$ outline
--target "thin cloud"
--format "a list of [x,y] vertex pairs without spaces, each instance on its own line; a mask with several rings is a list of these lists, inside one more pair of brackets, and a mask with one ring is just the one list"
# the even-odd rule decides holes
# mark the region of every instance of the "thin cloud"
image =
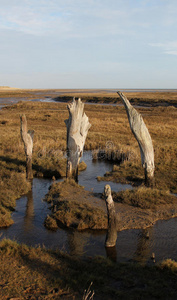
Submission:
[[154,43],[148,44],[153,47],[157,47],[162,49],[163,53],[170,55],[177,55],[177,41],[170,41],[172,42],[160,43]]
[[51,3],[44,1],[38,1],[37,5],[31,1],[23,1],[25,2],[13,5],[5,5],[1,7],[0,13],[0,17],[1,21],[0,28],[6,29],[10,29],[23,32],[28,33],[35,35],[44,35],[49,34],[56,29],[64,34],[72,29],[71,22],[69,18],[70,16],[69,12],[65,11],[60,5],[57,9]]
[[176,51],[172,50],[170,51],[165,51],[166,54],[173,55],[177,55],[177,49]]
[[33,0],[15,1],[17,0],[10,0],[3,3],[0,12],[0,20],[1,18],[0,28],[11,29],[35,35],[44,35],[55,34],[60,35],[63,37],[82,37],[86,34],[90,36],[116,35],[128,33],[133,33],[133,28],[137,26],[148,27],[149,23],[137,17],[146,13],[145,7],[135,8],[132,7],[131,1],[112,0],[109,3],[105,0],[67,0],[63,1],[59,0],[38,0],[37,2]]
[[[157,86],[157,77],[162,86],[166,86],[168,77],[168,86],[175,87],[176,70],[175,63],[164,65],[164,55],[159,56],[159,60],[155,59],[160,52],[166,54],[167,61],[176,59],[177,51],[177,41],[176,37],[177,21],[176,15],[177,7],[177,0],[171,0],[91,0],[6,0],[0,0],[1,4],[0,15],[0,34],[1,40],[0,55],[2,59],[1,70],[3,76],[9,72],[4,85],[19,86],[52,86],[54,81],[57,85],[60,81],[64,85],[76,87],[80,86],[100,86],[104,83],[106,87],[119,83],[126,86],[135,84],[134,78],[136,73],[136,82],[139,87],[148,82],[149,86]],[[35,81],[31,74],[39,72],[42,76],[36,76]],[[159,66],[166,69],[164,73],[159,71]],[[78,78],[69,74],[75,74],[77,69]],[[151,49],[147,49],[147,45],[151,45]],[[157,54],[153,56],[152,51]],[[16,72],[20,75],[15,76]],[[165,72],[165,78],[162,77]]]

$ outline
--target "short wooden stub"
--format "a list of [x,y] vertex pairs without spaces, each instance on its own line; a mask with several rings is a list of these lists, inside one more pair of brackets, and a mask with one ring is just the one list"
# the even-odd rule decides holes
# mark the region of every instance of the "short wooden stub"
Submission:
[[117,235],[117,221],[115,209],[114,204],[114,202],[112,198],[111,192],[111,188],[109,185],[105,185],[104,191],[104,195],[106,203],[107,208],[108,222],[108,228],[105,242],[105,246],[108,247],[113,247],[116,245]]
[[129,101],[124,94],[119,91],[117,92],[124,104],[127,114],[130,126],[131,129],[139,145],[141,156],[142,165],[145,171],[145,184],[148,186],[153,186],[154,184],[154,172],[155,168],[154,161],[154,152],[152,140],[148,130],[140,113],[138,113],[136,109],[131,105]]
[[34,130],[31,130],[27,131],[27,122],[25,114],[23,114],[20,116],[21,124],[21,137],[24,144],[24,148],[26,157],[26,178],[29,180],[33,178],[32,165],[32,158],[33,144]]
[[91,126],[89,122],[88,118],[84,112],[84,102],[83,104],[80,98],[79,98],[77,102],[74,97],[72,103],[67,106],[69,113],[69,119],[65,120],[65,123],[67,127],[67,162],[66,177],[69,178],[73,178],[77,183],[78,179],[78,167],[80,159],[81,158],[83,154],[83,150],[88,131]]

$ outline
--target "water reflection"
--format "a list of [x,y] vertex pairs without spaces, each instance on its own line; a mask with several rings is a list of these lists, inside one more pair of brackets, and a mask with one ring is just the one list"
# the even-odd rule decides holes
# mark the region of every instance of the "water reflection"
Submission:
[[67,233],[67,237],[68,243],[67,241],[68,247],[68,248],[70,255],[77,256],[83,256],[85,254],[85,250],[84,250],[86,246],[87,240],[87,238],[85,237],[79,232],[75,230],[71,231],[68,231]]
[[27,198],[26,210],[24,218],[24,230],[27,231],[31,231],[34,226],[33,224],[34,216],[35,216],[34,207],[33,195],[32,188],[27,194],[26,196]]
[[[44,226],[44,222],[46,215],[51,213],[47,203],[43,200],[52,181],[50,180],[34,178],[33,181],[32,190],[26,195],[17,200],[16,210],[12,215],[14,220],[14,224],[8,228],[0,230],[0,239],[4,238],[4,237],[17,240],[19,242],[34,246],[39,244],[44,245],[48,248],[59,249],[63,250],[72,255],[77,256],[91,256],[102,255],[116,261],[126,261],[135,260],[144,263],[151,260],[151,255],[154,251],[157,261],[167,258],[177,259],[177,247],[176,249],[177,233],[176,228],[177,222],[177,218],[166,221],[159,221],[151,228],[144,230],[125,230],[118,233],[116,246],[111,249],[106,249],[104,245],[105,243],[106,231],[92,231],[90,230],[82,232],[60,228],[55,232],[47,230]],[[97,192],[97,182],[95,172],[97,173],[103,171],[107,168],[104,162],[98,162],[91,167],[92,161],[86,163],[88,167],[88,173],[85,170],[82,180],[87,185],[86,179],[88,174],[89,180],[88,189],[92,185]],[[119,189],[118,184],[115,188]]]
[[87,166],[86,170],[81,172],[78,178],[79,184],[85,187],[86,190],[91,191],[95,193],[103,193],[105,185],[108,184],[110,185],[112,190],[116,192],[121,190],[132,189],[132,186],[129,184],[123,184],[107,181],[102,181],[98,182],[97,179],[98,176],[102,176],[107,172],[112,171],[113,165],[115,164],[110,161],[99,160],[93,161],[92,160],[92,151],[86,151],[83,156],[82,160],[87,164]]
[[137,247],[134,257],[134,260],[138,261],[142,263],[144,263],[150,259],[151,255],[151,242],[153,238],[153,228],[151,227],[152,228],[143,229],[139,235]]
[[117,260],[117,251],[116,246],[112,247],[105,247],[106,253],[107,258],[108,258],[113,261],[116,262]]
[[[119,233],[119,237],[116,246],[112,247],[105,247],[106,251],[106,256],[113,261],[120,261],[120,256],[122,261],[129,257],[128,261],[129,260],[136,261],[141,263],[144,264],[151,261],[152,249],[153,232],[153,228],[152,227],[150,228],[136,231],[136,235],[135,236],[134,234],[132,239],[128,239],[128,229],[125,241],[122,235],[121,237]],[[121,233],[123,234],[124,232]]]

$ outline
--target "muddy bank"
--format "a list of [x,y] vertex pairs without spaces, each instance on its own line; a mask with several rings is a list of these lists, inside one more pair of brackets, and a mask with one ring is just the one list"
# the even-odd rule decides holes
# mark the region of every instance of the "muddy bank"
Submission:
[[[164,107],[173,106],[177,108],[177,97],[174,97],[174,94],[169,96],[165,95],[165,92],[162,96],[161,94],[158,99],[154,98],[154,94],[151,95],[151,97],[142,97],[142,95],[138,97],[135,95],[131,95],[131,98],[129,95],[129,99],[132,105],[135,105],[145,107],[156,107],[160,106]],[[90,96],[80,95],[78,96],[82,98],[82,102],[84,102],[90,104],[122,104],[122,102],[118,96],[116,96],[116,92],[115,91],[115,96]],[[55,100],[53,101],[66,103],[67,102],[71,102],[73,98],[76,95],[72,94],[74,95],[60,95],[52,99]]]
[[[120,88],[116,89],[90,89],[86,90],[68,89],[29,89],[7,88],[0,88],[0,97],[5,99],[12,98],[12,103],[14,98],[16,99],[33,100],[41,98],[42,99],[52,98],[54,101],[65,102],[70,102],[73,97],[81,97],[83,102],[92,103],[114,104],[118,104],[122,103],[116,92]],[[141,90],[137,89],[133,90],[125,89],[120,90],[125,93],[133,105],[150,106],[155,107],[160,105],[165,107],[171,105],[177,107],[177,90],[148,90]]]
[[[86,191],[80,186],[71,181],[66,180],[60,183],[54,183],[46,197],[46,201],[50,204],[51,214],[46,219],[45,224],[48,229],[52,229],[54,230],[61,226],[62,227],[75,228],[79,230],[90,229],[107,229],[107,212],[104,199],[99,195],[94,195],[93,193]],[[119,231],[127,229],[144,229],[154,224],[158,220],[171,218],[177,216],[177,198],[169,194],[167,197],[167,201],[159,205],[154,205],[153,208],[144,208],[138,207],[124,203],[115,202],[115,206],[117,217],[117,230]]]
[[105,206],[103,201],[102,201],[92,193],[84,190],[84,188],[75,183],[73,180],[66,180],[60,183],[54,183],[46,197],[46,201],[50,204],[51,213],[50,218],[46,217],[45,224],[47,228],[54,229],[61,226],[75,228],[79,230],[90,229],[107,229],[107,219]]

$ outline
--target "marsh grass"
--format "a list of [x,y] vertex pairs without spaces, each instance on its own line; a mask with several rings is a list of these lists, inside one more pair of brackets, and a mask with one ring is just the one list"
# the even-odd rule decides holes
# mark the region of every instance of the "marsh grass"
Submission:
[[91,288],[95,292],[94,299],[128,299],[134,300],[141,299],[175,299],[177,291],[176,282],[177,277],[176,266],[176,262],[170,260],[151,266],[146,266],[136,263],[117,263],[103,257],[99,257],[84,259],[80,259],[66,254],[62,252],[49,250],[39,247],[35,248],[27,246],[23,244],[20,245],[14,241],[6,240],[0,241],[0,282],[1,286],[0,291],[0,298],[5,299],[16,298],[40,300],[57,299],[83,299],[84,293],[93,281]]
[[124,147],[124,151],[122,148],[116,147],[110,142],[108,141],[106,145],[107,146],[102,149],[99,149],[101,148],[92,151],[92,156],[93,160],[100,160],[112,162],[119,164],[125,161],[128,161],[133,159],[134,157],[134,153],[129,149],[126,150],[126,147]]
[[[17,198],[28,189],[25,185],[25,158],[24,149],[20,135],[20,114],[25,113],[27,118],[28,129],[34,129],[33,168],[34,176],[54,178],[65,176],[66,170],[66,159],[63,154],[66,150],[66,128],[64,120],[68,118],[68,111],[65,103],[47,103],[24,101],[20,101],[19,103],[5,108],[0,111],[0,166],[1,170],[0,175],[0,181],[4,191],[3,203],[11,199],[12,203],[7,207],[0,203],[3,219],[9,219],[10,211],[10,207],[14,207],[13,199]],[[85,145],[85,150],[104,151],[107,155],[106,159],[117,157],[128,157],[120,166],[117,160],[112,172],[106,174],[104,178],[98,178],[101,180],[110,180],[123,183],[130,183],[136,186],[140,186],[144,180],[144,172],[141,164],[139,148],[137,142],[131,132],[124,107],[120,106],[89,105],[85,105],[85,111],[88,116],[92,126],[89,130]],[[151,135],[153,141],[155,154],[155,175],[156,189],[177,193],[177,118],[177,109],[171,106],[170,107],[142,108],[137,109],[142,115]],[[167,101],[176,101],[176,93],[166,94],[150,93],[146,96],[143,92],[140,97],[154,100],[158,103],[158,98]],[[16,182],[23,187],[19,192]],[[9,171],[11,175],[6,181],[6,175]],[[127,96],[130,100],[131,96],[128,92]],[[100,97],[106,95],[101,92]],[[35,91],[27,91],[33,94]],[[4,215],[4,208],[6,212]],[[76,93],[73,94],[77,97]]]
[[[0,207],[1,211],[0,216],[0,227],[8,226],[12,224],[13,222],[10,216],[11,211],[15,208],[15,199],[19,198],[21,195],[27,193],[31,186],[26,180],[26,171],[25,169],[26,161],[23,144],[20,135],[20,114],[23,113],[27,114],[28,129],[34,129],[35,133],[33,155],[33,170],[34,176],[51,178],[54,176],[58,178],[65,175],[66,165],[66,159],[63,155],[62,148],[64,144],[64,136],[60,139],[58,134],[54,132],[55,125],[49,122],[50,126],[46,126],[46,121],[42,121],[47,113],[44,108],[44,113],[40,103],[35,107],[35,103],[28,103],[20,102],[20,103],[11,107],[10,106],[0,111],[0,120],[3,120],[0,124],[0,133],[1,137],[0,144],[0,182],[1,186]],[[55,131],[57,131],[59,126],[57,126]]]
[[101,207],[95,206],[90,202],[93,197],[89,192],[84,191],[83,187],[80,186],[70,179],[67,179],[62,182],[58,183],[54,183],[51,187],[46,197],[46,201],[51,204],[51,215],[46,217],[45,224],[48,229],[55,229],[57,223],[59,227],[64,227],[77,228],[78,230],[91,229],[107,229],[107,217],[105,211]]
[[[121,264],[100,257],[81,260],[60,252],[48,250],[40,247],[34,248],[8,240],[1,240],[0,245],[0,299],[18,298],[25,299],[83,299],[84,292],[93,281],[94,299],[176,299],[177,291],[176,283],[177,277],[176,262],[169,259],[156,266],[145,266],[131,263]],[[33,168],[35,176],[60,176],[65,173],[66,160],[61,153],[66,150],[66,131],[64,120],[68,118],[68,112],[65,104],[53,103],[41,103],[23,101],[0,111],[0,185],[1,190],[0,203],[0,226],[7,226],[12,224],[11,213],[15,206],[15,199],[30,189],[25,178],[25,158],[23,145],[20,136],[20,114],[25,112],[29,129],[35,129],[33,159]],[[143,187],[117,195],[119,201],[144,208],[149,207],[153,208],[165,203],[173,203],[173,198],[169,196],[168,191],[177,192],[177,108],[171,107],[138,108],[142,115],[152,137],[155,153],[155,169],[156,189],[147,189]],[[107,144],[113,144],[115,151],[120,148],[124,154],[129,149],[134,156],[119,165],[115,165],[112,172],[106,174],[106,179],[124,183],[129,182],[140,187],[145,176],[141,165],[139,149],[136,141],[131,133],[124,108],[120,106],[85,105],[85,110],[92,125],[89,131],[85,146],[86,150],[105,149]],[[166,102],[166,105],[176,105],[177,99],[176,93],[127,93],[126,95],[135,105],[140,103],[155,105]],[[92,101],[93,97],[98,97],[98,102],[109,102],[118,101],[114,93],[110,94],[102,91],[100,94],[86,91],[86,101]],[[52,208],[58,200],[59,194],[63,200],[68,197],[66,188],[58,190],[58,186],[53,186],[48,197]],[[1,97],[18,97],[39,98],[34,91],[19,91],[4,91]],[[83,198],[84,190],[70,182],[70,189],[73,193],[70,202],[81,193]],[[67,96],[83,97],[83,93],[62,91]],[[51,214],[48,221],[51,227],[55,228],[57,221]],[[74,212],[78,216],[85,217],[85,213],[78,211],[78,207],[74,207]],[[51,91],[45,91],[46,95],[51,95]]]
[[115,202],[118,202],[123,203],[144,209],[154,209],[159,207],[159,206],[172,204],[176,204],[177,202],[177,198],[169,193],[161,190],[148,188],[144,187],[140,187],[132,190],[128,190],[122,191],[117,193],[113,192],[113,198]]
[[12,224],[13,224],[13,220],[11,218],[11,212],[14,211],[16,205],[16,201],[15,200],[21,196],[23,194],[27,193],[30,188],[31,188],[31,184],[30,183],[26,181],[26,177],[25,173],[21,173],[15,172],[9,169],[3,168],[4,166],[0,164],[0,188],[1,192],[0,197],[0,227],[7,227]]
[[165,259],[167,260],[163,260],[160,264],[160,268],[162,269],[165,269],[172,272],[177,273],[177,262],[171,259]]
[[[63,101],[67,102],[71,101],[73,97],[81,97],[83,102],[92,103],[105,103],[103,104],[121,103],[120,99],[117,94],[116,92],[112,92],[104,90],[104,91],[100,90],[96,91],[92,90],[82,90],[81,92],[77,91],[71,91],[64,91],[64,93],[57,97],[55,99],[59,101]],[[159,105],[166,105],[164,106],[172,105],[176,105],[177,99],[177,94],[174,92],[163,92],[155,91],[153,92],[124,92],[124,93],[130,100],[132,104],[137,105],[150,105],[154,106]]]
[[44,223],[45,227],[50,230],[56,231],[58,228],[57,222],[56,219],[51,216],[47,215],[47,216]]

